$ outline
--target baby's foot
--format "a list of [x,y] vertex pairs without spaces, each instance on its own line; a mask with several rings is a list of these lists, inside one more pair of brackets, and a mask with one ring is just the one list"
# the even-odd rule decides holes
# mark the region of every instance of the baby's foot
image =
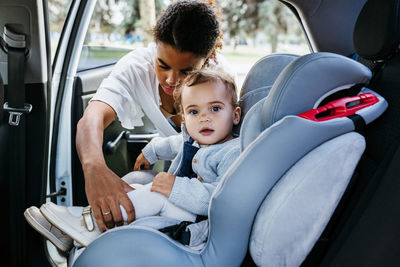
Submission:
[[40,211],[47,220],[52,224],[76,241],[83,246],[88,246],[92,241],[98,237],[101,233],[96,224],[93,218],[90,208],[78,207],[69,207],[59,206],[51,202],[47,202],[41,206]]
[[24,215],[28,223],[37,231],[56,246],[60,251],[68,252],[72,249],[73,245],[73,240],[67,235],[61,231],[53,225],[41,214],[40,210],[36,207],[33,206],[25,210]]

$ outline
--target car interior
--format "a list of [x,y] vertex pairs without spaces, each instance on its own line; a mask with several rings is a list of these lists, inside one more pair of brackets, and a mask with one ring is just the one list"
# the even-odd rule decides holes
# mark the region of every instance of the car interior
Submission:
[[[203,249],[196,250],[183,245],[139,220],[129,227],[121,227],[108,231],[84,249],[76,247],[67,255],[59,253],[67,259],[68,266],[361,266],[398,266],[400,249],[398,245],[400,216],[396,204],[400,201],[398,172],[399,153],[400,67],[400,0],[313,1],[286,0],[282,2],[296,15],[306,34],[312,53],[302,56],[290,54],[272,54],[260,59],[250,70],[241,89],[240,102],[244,114],[238,130],[242,152],[239,158],[226,174],[214,193],[209,208],[209,236]],[[60,205],[86,205],[83,174],[75,146],[76,125],[102,80],[112,71],[113,63],[78,71],[78,59],[89,18],[96,1],[73,1],[63,32],[64,40],[58,48],[53,66],[50,61],[48,36],[47,1],[0,0],[0,149],[0,168],[1,200],[7,203],[1,229],[6,242],[2,242],[1,250],[13,266],[38,266],[55,265],[48,244],[23,220],[23,211],[30,206],[52,201]],[[107,165],[121,177],[130,171],[137,156],[145,145],[158,134],[150,120],[145,118],[145,125],[132,130],[122,128],[117,119],[105,130],[103,148]],[[160,162],[152,168],[156,171],[164,170],[169,162]],[[310,110],[321,113],[309,115]]]

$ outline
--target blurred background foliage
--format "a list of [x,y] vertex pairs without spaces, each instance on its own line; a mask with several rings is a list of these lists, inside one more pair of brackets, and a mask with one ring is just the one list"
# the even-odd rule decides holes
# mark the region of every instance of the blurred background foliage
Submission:
[[[221,27],[224,33],[224,43],[236,47],[240,45],[251,45],[255,46],[262,45],[269,43],[271,52],[276,52],[280,43],[288,42],[293,44],[303,42],[302,31],[296,18],[286,6],[277,0],[214,0],[216,8],[220,10],[221,18]],[[94,14],[90,25],[91,33],[105,34],[118,34],[126,37],[126,41],[129,42],[129,36],[141,36],[132,41],[142,42],[144,35],[149,34],[149,28],[153,25],[144,25],[142,22],[143,18],[148,18],[153,16],[158,17],[161,13],[172,1],[164,0],[98,0],[96,5]],[[70,2],[70,0],[49,0],[50,18],[50,27],[52,32],[59,32],[64,22]],[[140,11],[140,5],[141,1],[147,5],[151,3],[150,8],[144,8]],[[154,24],[155,19],[149,23]]]
[[[223,39],[223,47],[221,52],[238,72],[239,77],[244,78],[247,72],[256,61],[267,54],[277,52],[299,54],[309,53],[309,48],[298,20],[287,6],[278,0],[203,0],[213,3],[220,16],[221,22],[221,28],[224,34]],[[94,58],[109,58],[116,59],[136,47],[146,45],[152,41],[151,30],[155,23],[156,19],[173,0],[97,0],[95,8],[85,40],[85,45],[82,54],[81,69],[97,64]],[[48,0],[50,26],[53,56],[72,0]]]

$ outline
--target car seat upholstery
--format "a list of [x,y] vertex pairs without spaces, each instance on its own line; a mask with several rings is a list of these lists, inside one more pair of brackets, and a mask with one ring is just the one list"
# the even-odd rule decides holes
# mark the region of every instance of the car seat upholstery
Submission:
[[257,102],[267,96],[273,84],[279,75],[286,66],[299,56],[291,54],[272,54],[264,57],[257,61],[254,65],[250,70],[246,77],[242,87],[240,91],[240,96],[239,105],[242,111],[242,119],[239,125],[236,126],[234,130],[238,133],[244,118],[249,109]]
[[[318,237],[343,191],[349,178],[364,149],[364,141],[361,135],[354,132],[355,127],[352,120],[346,117],[320,122],[307,120],[296,115],[318,106],[324,98],[332,93],[355,84],[367,83],[371,76],[369,69],[354,61],[341,56],[328,53],[318,53],[300,57],[288,65],[275,81],[268,96],[258,102],[250,109],[243,122],[240,140],[243,151],[238,159],[224,176],[212,196],[209,209],[210,230],[207,242],[202,250],[196,251],[173,240],[160,232],[146,226],[130,225],[107,232],[90,244],[77,258],[72,266],[239,266],[246,254],[251,232],[252,236],[251,246],[256,264],[276,266],[283,265],[291,266],[300,262],[311,248],[313,243]],[[369,123],[381,114],[387,106],[385,100],[378,96],[379,102],[356,113]],[[331,165],[333,160],[339,160],[343,156],[346,164],[338,170]],[[287,249],[269,261],[262,255],[275,255],[278,248],[282,249],[287,245]],[[331,171],[327,176],[320,175],[327,165]],[[312,184],[325,185],[323,194]],[[286,188],[292,193],[287,197],[282,196]],[[281,204],[281,198],[288,199]],[[257,246],[260,242],[267,245]],[[330,197],[325,201],[326,193]],[[337,179],[339,185],[334,184]]]
[[398,266],[400,249],[398,245],[400,219],[398,205],[394,204],[400,202],[400,195],[398,191],[400,180],[398,175],[400,134],[400,56],[399,52],[400,36],[400,0],[368,0],[362,9],[355,25],[354,34],[354,48],[359,57],[359,62],[368,65],[373,71],[373,77],[368,87],[382,95],[390,103],[387,111],[367,128],[364,135],[367,143],[367,148],[357,168],[357,174],[353,187],[349,193],[337,220],[331,223],[330,230],[321,237],[326,243],[316,248],[314,254],[308,262],[315,262],[304,266]]
[[[289,171],[285,175],[267,197],[261,206],[254,223],[250,244],[250,252],[255,263],[260,266],[298,266],[305,258],[324,229],[346,187],[363,150],[363,142],[361,136],[355,139],[355,135],[349,134],[337,138],[322,145],[301,160]],[[243,135],[241,145],[245,148],[257,135],[258,128],[268,127],[269,124],[289,114],[298,114],[305,110],[303,106],[310,108],[318,106],[327,95],[334,93],[337,89],[350,88],[355,84],[368,82],[370,75],[366,68],[357,63],[361,69],[357,69],[351,60],[328,53],[321,53],[302,57],[286,68],[278,78],[265,102],[261,101],[254,106],[248,113],[249,118],[259,115],[261,119],[252,120],[246,119],[242,127],[246,129],[256,129],[255,132],[247,131],[248,135]],[[306,130],[293,128],[289,131],[295,134],[290,137],[296,139],[293,147],[299,147],[301,142],[308,140],[306,136],[302,137]],[[371,111],[363,116],[367,123],[373,121],[387,106],[383,101],[378,111]],[[288,86],[302,88],[301,92],[294,90],[284,90]],[[314,77],[311,82],[303,77]],[[257,121],[267,124],[256,126]],[[281,140],[287,143],[288,136]],[[365,88],[361,93],[369,91]],[[348,118],[343,118],[351,124]],[[304,207],[313,207],[308,209]]]

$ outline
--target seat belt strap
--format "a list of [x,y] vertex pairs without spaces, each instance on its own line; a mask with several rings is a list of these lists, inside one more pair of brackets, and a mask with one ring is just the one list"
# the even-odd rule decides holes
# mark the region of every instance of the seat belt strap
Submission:
[[349,115],[348,118],[351,119],[355,127],[355,131],[361,134],[361,135],[365,135],[366,123],[362,116],[361,116],[357,114],[351,114],[353,115]]
[[25,36],[14,33],[5,27],[4,30],[3,39],[7,45],[8,63],[8,82],[7,93],[8,102],[4,102],[4,110],[9,113],[10,141],[9,150],[10,158],[9,183],[10,189],[10,214],[11,258],[13,266],[26,266],[26,243],[25,222],[22,215],[26,207],[26,201],[25,197],[26,191],[26,123],[24,114],[30,113],[32,105],[25,103],[25,53],[26,49],[25,44]]
[[4,110],[9,112],[9,126],[19,126],[20,119],[23,114],[31,113],[32,105],[25,103],[25,83],[24,79],[25,69],[25,56],[26,48],[25,35],[21,34],[16,34],[5,26],[4,29],[3,38],[5,45],[5,49],[8,55],[8,102],[4,103]]

